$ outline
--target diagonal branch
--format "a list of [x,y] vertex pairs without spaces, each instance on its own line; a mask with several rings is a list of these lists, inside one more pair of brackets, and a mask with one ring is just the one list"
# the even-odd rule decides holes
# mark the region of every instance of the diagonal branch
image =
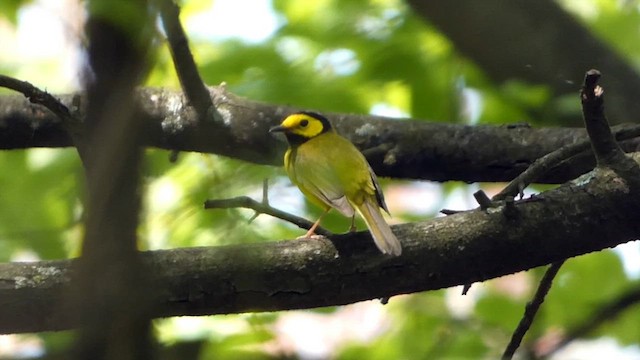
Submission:
[[42,105],[58,117],[62,122],[62,126],[68,135],[73,139],[73,143],[78,147],[82,146],[81,136],[82,130],[82,122],[72,114],[68,107],[55,97],[47,92],[39,89],[28,82],[19,80],[11,77],[0,74],[0,87],[4,87],[21,93],[33,104]]
[[207,116],[210,111],[216,111],[209,93],[200,75],[190,50],[188,40],[179,18],[180,14],[180,9],[176,3],[172,0],[158,0],[162,22],[169,43],[169,47],[173,60],[174,65],[180,81],[182,88],[190,102],[194,107],[199,115],[201,120],[207,119]]
[[[538,159],[530,166],[509,183],[506,187],[497,194],[492,197],[493,201],[503,200],[509,196],[515,196],[521,193],[526,187],[544,177],[552,169],[558,166],[565,161],[569,161],[573,157],[587,151],[591,148],[591,142],[588,138],[578,142],[564,146]],[[621,141],[631,139],[640,136],[640,126],[632,126],[618,129],[614,133],[616,140]]]
[[0,87],[8,88],[21,93],[34,104],[43,105],[62,120],[68,122],[72,122],[72,116],[68,108],[52,95],[45,91],[39,89],[28,82],[19,80],[11,77],[0,74]]
[[570,329],[560,342],[540,356],[545,358],[550,356],[574,340],[581,338],[589,334],[605,322],[613,320],[623,312],[631,307],[640,304],[640,287],[636,287],[626,292],[621,294],[610,302],[603,305],[590,317],[583,322],[572,329]]
[[527,303],[524,314],[513,334],[511,339],[502,356],[502,360],[507,360],[511,359],[520,345],[524,336],[529,329],[539,309],[552,285],[554,279],[563,264],[565,260],[561,260],[550,265],[540,282],[533,298],[530,302]]

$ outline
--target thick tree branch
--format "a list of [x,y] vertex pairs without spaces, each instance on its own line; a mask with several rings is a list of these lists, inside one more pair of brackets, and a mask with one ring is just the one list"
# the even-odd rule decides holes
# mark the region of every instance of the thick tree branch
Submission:
[[[515,216],[507,218],[500,207],[466,212],[419,223],[394,226],[394,231],[403,244],[404,254],[397,259],[379,255],[367,233],[338,235],[326,240],[300,240],[207,248],[195,248],[148,252],[143,254],[143,260],[153,271],[156,294],[153,305],[154,316],[217,314],[307,308],[343,304],[413,292],[442,288],[484,280],[558,261],[570,257],[604,249],[640,237],[640,223],[636,220],[640,209],[640,185],[620,176],[608,168],[598,168],[583,177],[540,195],[541,201],[515,201]],[[0,264],[0,332],[20,332],[65,329],[76,325],[64,310],[57,310],[74,268],[74,261],[47,261],[35,263]],[[640,161],[640,154],[633,159]]]
[[[459,180],[470,182],[509,181],[540,157],[561,147],[588,139],[585,130],[576,128],[538,128],[499,126],[468,126],[420,121],[399,121],[376,116],[329,114],[339,132],[350,138],[358,147],[364,150],[375,171],[382,176],[440,181]],[[184,97],[178,92],[147,88],[139,90],[138,94],[145,118],[144,131],[147,145],[172,150],[214,153],[260,164],[280,164],[286,144],[268,134],[268,128],[282,119],[285,115],[300,109],[290,107],[271,105],[240,98],[220,87],[210,87],[210,94],[230,135],[220,138],[220,123],[213,121],[201,124],[192,108],[187,106]],[[71,146],[72,142],[55,116],[44,109],[18,96],[0,96],[0,149]],[[543,183],[562,183],[592,169],[595,163],[592,154],[587,150],[557,165],[536,181]],[[636,151],[638,140],[621,143],[625,151]],[[74,96],[59,96],[63,104],[70,105]],[[631,126],[623,126],[615,129],[627,129]],[[87,103],[81,97],[80,104]]]
[[[574,93],[577,85],[582,81],[584,69],[597,68],[607,75],[608,82],[617,86],[608,86],[609,116],[613,123],[620,123],[624,121],[638,121],[637,115],[640,111],[640,102],[636,101],[640,90],[640,75],[622,56],[591,33],[573,16],[562,9],[558,3],[553,1],[503,0],[491,0],[479,1],[469,0],[449,1],[445,0],[429,1],[409,0],[408,2],[419,15],[427,19],[438,28],[455,44],[455,48],[481,67],[490,77],[500,82],[512,79],[522,79],[537,84],[545,84],[551,88],[555,96]],[[577,119],[572,125],[579,125]]]

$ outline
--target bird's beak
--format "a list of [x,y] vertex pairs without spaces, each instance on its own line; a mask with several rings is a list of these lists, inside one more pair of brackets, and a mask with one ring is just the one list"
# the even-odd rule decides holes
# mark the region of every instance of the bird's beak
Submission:
[[269,129],[269,133],[280,132],[284,132],[288,130],[289,129],[281,125],[279,125],[277,126],[272,127]]

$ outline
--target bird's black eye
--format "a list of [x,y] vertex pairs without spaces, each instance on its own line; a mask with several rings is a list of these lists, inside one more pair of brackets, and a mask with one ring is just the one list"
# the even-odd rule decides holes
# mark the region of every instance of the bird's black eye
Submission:
[[300,122],[300,126],[302,127],[306,127],[308,125],[309,121],[305,119],[301,121]]

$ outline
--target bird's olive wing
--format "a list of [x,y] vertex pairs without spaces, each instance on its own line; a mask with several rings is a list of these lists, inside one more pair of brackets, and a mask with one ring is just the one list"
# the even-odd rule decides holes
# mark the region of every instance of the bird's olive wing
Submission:
[[367,164],[371,180],[375,189],[375,194],[378,205],[383,209],[389,214],[389,211],[386,204],[383,193],[379,184],[377,180],[377,176],[376,175],[372,169],[369,164]]
[[288,173],[292,180],[301,190],[307,197],[319,203],[323,203],[336,209],[346,216],[353,216],[354,210],[346,198],[344,188],[336,172],[335,165],[323,157],[314,157],[312,161],[307,158],[308,154],[303,151],[298,151],[292,159],[292,165],[287,168]]

